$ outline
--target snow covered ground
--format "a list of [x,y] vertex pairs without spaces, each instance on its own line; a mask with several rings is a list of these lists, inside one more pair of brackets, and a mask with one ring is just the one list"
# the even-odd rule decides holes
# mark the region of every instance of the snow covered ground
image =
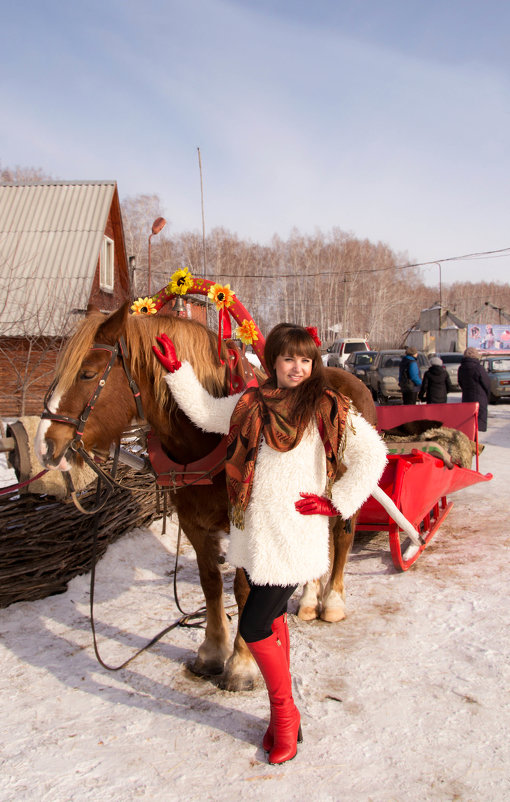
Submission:
[[[225,800],[290,800],[405,802],[436,800],[509,800],[510,792],[509,494],[507,480],[510,463],[510,404],[490,407],[488,432],[480,435],[485,447],[479,470],[494,473],[494,479],[457,493],[454,509],[429,547],[410,571],[399,575],[392,566],[386,534],[357,538],[347,569],[347,619],[340,624],[304,623],[291,615],[291,658],[296,700],[302,712],[304,741],[294,760],[280,767],[267,765],[260,743],[268,713],[265,689],[236,694],[218,690],[212,682],[193,677],[184,666],[202,639],[201,629],[177,629],[119,673],[105,671],[94,657],[88,616],[89,576],[74,578],[66,593],[34,602],[20,602],[0,611],[1,763],[0,800],[63,802],[69,800]],[[97,570],[96,618],[101,654],[106,662],[116,664],[179,615],[173,599],[172,580],[176,539],[175,525],[163,536],[159,521],[148,530],[138,530],[111,546]],[[181,604],[190,612],[202,604],[192,547],[182,547],[179,589]],[[225,578],[230,599],[232,572],[226,565]],[[10,478],[5,468],[0,477],[7,484]]]

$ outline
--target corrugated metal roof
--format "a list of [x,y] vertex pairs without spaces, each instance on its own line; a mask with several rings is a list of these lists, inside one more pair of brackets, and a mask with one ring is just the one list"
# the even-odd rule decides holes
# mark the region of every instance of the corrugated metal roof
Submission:
[[67,329],[70,309],[84,309],[88,302],[110,208],[116,186],[116,181],[99,181],[95,182],[45,182],[30,184],[0,184],[0,336],[48,335],[63,335]]

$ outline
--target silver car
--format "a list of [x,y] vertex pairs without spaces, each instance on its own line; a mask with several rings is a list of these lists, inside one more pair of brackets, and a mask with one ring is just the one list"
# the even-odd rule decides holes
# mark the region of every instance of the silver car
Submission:
[[505,398],[510,398],[510,355],[508,356],[498,356],[482,357],[481,362],[482,366],[487,370],[490,380],[490,395],[489,399],[490,403],[495,404]]
[[[374,399],[381,405],[388,404],[390,400],[401,400],[402,394],[398,382],[400,363],[405,353],[404,349],[391,349],[378,351],[375,359],[368,372],[368,382]],[[421,378],[429,366],[428,360],[426,356],[423,352],[418,352],[417,361]]]

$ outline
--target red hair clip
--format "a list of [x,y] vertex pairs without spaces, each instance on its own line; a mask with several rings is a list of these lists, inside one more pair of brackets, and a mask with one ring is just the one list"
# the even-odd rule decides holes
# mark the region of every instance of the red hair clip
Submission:
[[317,328],[315,327],[309,326],[311,327],[305,327],[307,331],[314,341],[317,347],[320,347],[322,343],[318,336],[317,332]]

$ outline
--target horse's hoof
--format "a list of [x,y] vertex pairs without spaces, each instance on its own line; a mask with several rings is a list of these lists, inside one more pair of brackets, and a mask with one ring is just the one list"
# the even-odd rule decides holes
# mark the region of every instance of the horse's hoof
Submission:
[[322,610],[320,617],[322,621],[331,623],[335,623],[345,619],[346,615],[344,608],[326,608]]
[[309,606],[304,606],[299,608],[297,616],[300,620],[307,621],[316,620],[319,616],[319,610],[318,606],[313,607]]
[[234,692],[253,691],[257,683],[253,678],[229,674],[223,674],[216,682],[217,686],[222,690]]
[[198,658],[186,662],[187,669],[196,676],[207,677],[221,675],[224,670],[224,665],[221,663],[211,661],[206,663]]

